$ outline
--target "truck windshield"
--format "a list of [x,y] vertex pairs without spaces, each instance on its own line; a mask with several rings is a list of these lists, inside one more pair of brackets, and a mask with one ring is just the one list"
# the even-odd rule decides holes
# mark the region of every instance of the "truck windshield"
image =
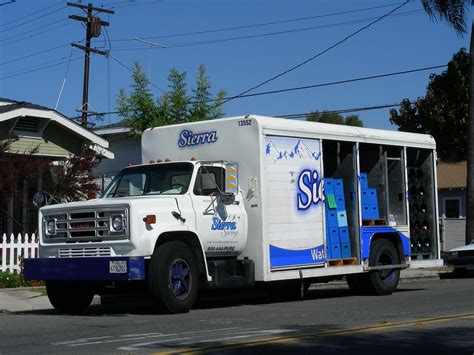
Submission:
[[106,189],[101,196],[103,198],[109,198],[148,195],[181,195],[188,191],[193,169],[193,164],[189,163],[168,163],[164,164],[152,164],[144,166],[131,167],[123,170],[117,175]]

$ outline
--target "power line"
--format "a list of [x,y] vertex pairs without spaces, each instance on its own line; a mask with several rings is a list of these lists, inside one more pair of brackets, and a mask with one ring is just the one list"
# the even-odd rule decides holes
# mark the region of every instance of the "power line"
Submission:
[[13,30],[14,29],[26,24],[30,24],[30,23],[38,20],[60,11],[61,11],[67,7],[62,7],[60,8],[55,10],[39,16],[35,18],[27,20],[28,21],[21,22],[13,26],[6,29],[0,30],[0,33],[2,33]]
[[293,91],[306,90],[306,89],[330,86],[348,83],[360,81],[369,80],[387,77],[401,75],[418,72],[447,67],[447,65],[437,65],[439,66],[434,66],[419,68],[408,70],[388,73],[370,76],[355,78],[344,80],[317,84],[311,85],[288,88],[275,90],[242,95],[238,96],[232,96],[224,99],[253,97]]
[[5,38],[6,39],[2,39],[2,41],[9,40],[19,37],[20,37],[26,34],[33,33],[41,29],[52,26],[58,23],[67,21],[67,19],[60,19],[60,20],[53,22],[34,28],[28,30]]
[[65,86],[68,74],[72,56],[74,49],[72,46],[71,50],[67,64],[66,69],[65,75],[63,80],[62,84],[58,97],[55,107],[55,110],[59,109],[58,108],[61,96],[62,96],[63,90]]
[[155,1],[141,2],[132,2],[132,3],[115,6],[112,6],[112,8],[116,9],[125,7],[134,6],[134,7],[144,5],[155,4],[163,1],[161,0],[153,0]]
[[[318,111],[321,113],[335,113],[340,114],[366,111],[382,109],[387,108],[399,107],[403,104],[399,103],[398,104],[394,103],[395,104],[385,104],[379,105],[358,107],[333,110],[328,110]],[[272,115],[273,117],[282,118],[292,119],[305,118],[315,112],[308,112],[306,113],[301,113],[278,115]],[[94,113],[90,115],[103,116],[109,114],[117,114],[121,111],[112,111],[110,112]],[[80,118],[80,116],[72,118],[75,119]],[[411,102],[411,106],[415,104],[414,102]],[[414,99],[410,101],[415,101]]]
[[30,39],[51,31],[70,25],[70,23],[66,23],[58,26],[56,26],[47,30],[42,31],[29,35],[26,36],[22,38],[3,43],[0,44],[0,48],[2,48],[12,44],[16,44],[24,40]]
[[65,44],[57,46],[47,49],[37,52],[35,52],[25,56],[19,57],[0,63],[0,66],[7,64],[13,63],[19,61],[35,56],[45,53],[53,51],[57,49],[69,46],[69,44]]
[[[67,58],[68,57],[62,57],[62,58],[47,62],[42,64],[43,65],[38,66],[28,69],[22,71],[18,71],[13,73],[8,74],[2,77],[0,77],[0,80],[2,80],[20,76],[42,70],[57,66],[68,62],[68,60],[63,60]],[[76,57],[69,60],[72,62],[81,59],[81,57]],[[55,64],[50,64],[46,65],[46,63],[53,63]]]
[[[369,76],[337,81],[318,84],[299,87],[289,88],[257,93],[244,95],[238,97],[239,99],[249,97],[279,93],[291,91],[301,90],[320,87],[336,85],[353,82],[376,79],[386,77],[409,74],[412,73],[447,67],[449,65],[439,65],[435,66],[425,67],[408,70]],[[350,109],[341,110],[333,111],[326,111],[324,112],[337,113],[346,113],[350,112],[363,111],[363,109],[359,108],[355,109],[354,108]],[[388,105],[376,106],[371,106],[366,110],[373,109],[390,107],[401,106],[398,104],[392,104]],[[96,115],[103,115],[120,113],[117,111],[108,111],[110,112],[94,113]],[[284,115],[285,116],[300,116],[307,115],[307,113],[302,114],[298,114]],[[128,70],[132,72],[132,69],[125,66],[124,67]],[[217,100],[213,99],[208,102],[214,102]],[[275,117],[281,117],[280,115]]]
[[16,0],[12,0],[2,3],[0,3],[0,6],[2,6],[14,3]]
[[0,28],[4,27],[23,19],[37,14],[44,11],[54,7],[58,5],[63,3],[63,1],[61,0],[61,1],[36,11],[20,17],[18,17],[8,22],[6,22],[0,25]]
[[[183,43],[179,44],[167,44],[165,48],[178,48],[211,44],[227,42],[265,37],[273,36],[292,33],[314,30],[326,28],[335,27],[343,25],[353,24],[370,21],[379,18],[377,17],[372,17],[361,19],[341,22],[330,24],[307,27],[273,32],[258,34],[241,36],[194,42]],[[117,51],[123,51],[146,50],[151,48],[145,47],[119,47],[114,50]],[[414,10],[412,11],[402,12],[402,13],[389,16],[387,17],[392,18],[410,15],[423,12],[423,10]]]
[[280,77],[281,77],[314,60],[355,36],[366,29],[377,23],[409,3],[409,0],[406,1],[406,2],[399,6],[391,10],[377,19],[373,21],[345,37],[345,38],[339,41],[313,56],[298,64],[258,84],[248,89],[233,97],[223,101],[222,104],[226,103],[260,87]]
[[[391,4],[378,6],[377,6],[345,11],[319,15],[289,19],[284,20],[253,24],[247,25],[222,28],[207,30],[203,30],[199,31],[165,35],[153,36],[148,37],[142,36],[137,36],[144,39],[155,39],[170,38],[205,34],[229,31],[252,28],[267,26],[271,25],[295,22],[303,21],[313,19],[337,16],[340,15],[353,13],[360,12],[389,7],[401,4],[401,2]],[[118,39],[112,41],[117,42],[133,41],[137,35],[133,38],[123,39]]]
[[[326,111],[328,110],[319,111],[319,113],[334,113],[338,114],[358,112],[374,110],[382,109],[387,108],[399,107],[403,104],[400,103],[396,104],[387,104],[371,106],[351,108],[342,109],[334,110]],[[276,115],[273,117],[283,118],[294,119],[301,118],[305,118],[315,112],[310,112],[306,113],[289,114],[283,115]],[[415,104],[414,102],[411,102],[411,106]]]
[[[134,70],[124,64],[117,58],[111,54],[109,54],[110,59],[111,58],[121,66],[131,73],[133,74],[134,72]],[[166,91],[156,85],[150,81],[148,79],[148,82],[149,84],[162,92],[164,92]]]

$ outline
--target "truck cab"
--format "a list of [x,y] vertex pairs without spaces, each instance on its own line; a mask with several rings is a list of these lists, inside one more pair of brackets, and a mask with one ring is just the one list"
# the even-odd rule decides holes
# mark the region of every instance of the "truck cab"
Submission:
[[[113,180],[97,200],[47,206],[40,209],[40,259],[35,259],[42,266],[35,272],[29,267],[29,277],[45,279],[51,301],[55,307],[68,312],[70,305],[61,303],[69,289],[75,290],[75,297],[82,293],[71,280],[80,279],[97,282],[82,283],[81,289],[88,291],[83,304],[87,304],[91,294],[98,292],[95,288],[105,286],[101,281],[149,280],[151,274],[164,283],[157,286],[149,285],[157,297],[161,297],[162,289],[171,290],[167,300],[160,300],[160,304],[167,302],[164,307],[179,311],[182,304],[188,309],[197,294],[197,284],[202,281],[214,287],[224,287],[228,280],[216,274],[216,270],[223,268],[242,268],[242,262],[236,266],[234,262],[245,246],[247,238],[247,216],[243,202],[243,194],[238,188],[238,164],[221,161],[204,161],[191,160],[172,162],[156,162],[124,168]],[[234,285],[253,283],[253,277],[242,277],[236,272],[232,281]],[[176,254],[175,259],[167,261],[167,266],[162,266],[162,261],[167,260],[169,254]],[[176,296],[177,304],[172,304],[172,295]],[[162,248],[168,249],[172,248],[162,256]],[[65,260],[69,266],[64,267]]]

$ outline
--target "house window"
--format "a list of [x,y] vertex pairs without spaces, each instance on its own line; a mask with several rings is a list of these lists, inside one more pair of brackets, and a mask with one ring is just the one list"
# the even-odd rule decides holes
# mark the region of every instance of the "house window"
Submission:
[[461,199],[459,198],[445,198],[444,201],[444,206],[445,214],[446,218],[460,218],[461,216],[460,207],[461,203]]

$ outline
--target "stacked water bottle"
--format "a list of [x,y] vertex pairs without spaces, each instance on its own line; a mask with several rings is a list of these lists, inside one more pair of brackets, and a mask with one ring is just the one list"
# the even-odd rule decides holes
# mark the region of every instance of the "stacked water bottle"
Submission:
[[348,226],[344,195],[344,188],[343,179],[324,178],[324,183],[326,222],[326,235],[327,259],[342,259],[351,257],[351,249]]
[[408,170],[409,192],[411,235],[411,251],[413,256],[424,254],[430,254],[431,252],[430,226],[426,192],[424,186],[424,174],[422,169],[418,168],[411,168]]

